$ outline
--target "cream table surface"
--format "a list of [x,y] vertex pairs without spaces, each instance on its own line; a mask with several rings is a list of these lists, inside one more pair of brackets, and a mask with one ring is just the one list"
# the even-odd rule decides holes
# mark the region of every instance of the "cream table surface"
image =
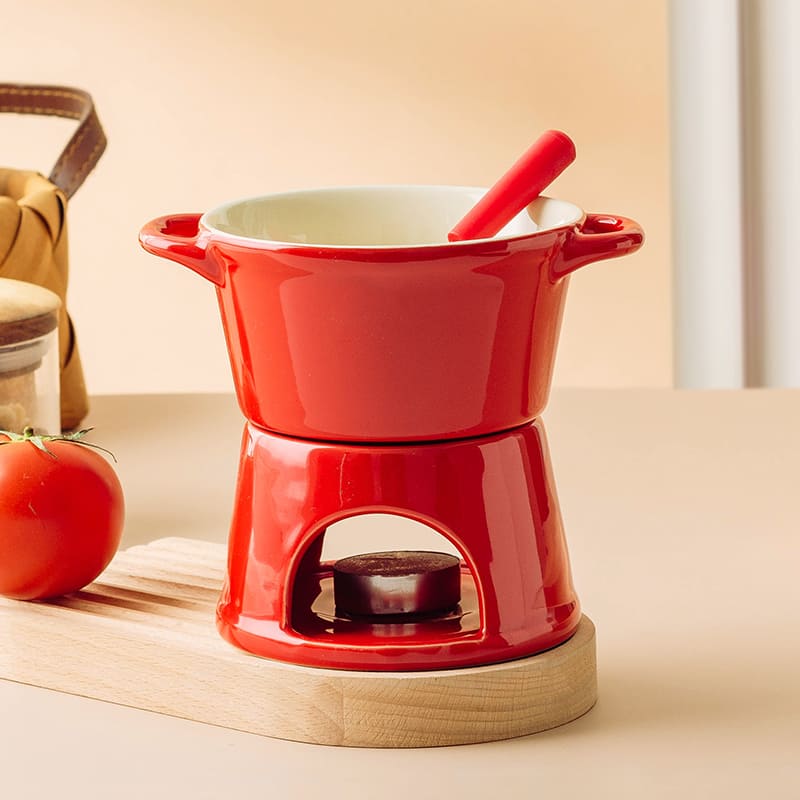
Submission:
[[[593,711],[570,725],[530,737],[484,745],[403,751],[333,748],[273,740],[0,680],[0,798],[31,798],[401,798],[570,797],[617,798],[800,798],[800,391],[682,392],[667,390],[561,390],[554,393],[545,416],[576,583],[584,609],[597,624],[600,699]],[[232,397],[221,395],[95,397],[90,420],[103,443],[116,451],[128,505],[124,545],[175,535],[222,541],[227,534],[242,421]],[[347,546],[355,546],[363,532],[353,527]]]

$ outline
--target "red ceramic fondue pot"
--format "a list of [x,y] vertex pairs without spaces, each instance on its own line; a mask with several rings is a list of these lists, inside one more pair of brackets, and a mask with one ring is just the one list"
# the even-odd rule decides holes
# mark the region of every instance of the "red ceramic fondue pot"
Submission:
[[569,274],[587,263],[630,253],[640,247],[644,234],[635,222],[618,216],[590,214],[563,200],[540,197],[494,238],[448,243],[447,232],[478,201],[484,189],[441,186],[390,186],[329,189],[276,194],[230,203],[204,214],[166,216],[149,222],[141,231],[140,240],[146,250],[187,266],[215,283],[240,407],[251,423],[273,432],[317,440],[361,442],[426,441],[478,436],[513,428],[535,419],[546,405]]

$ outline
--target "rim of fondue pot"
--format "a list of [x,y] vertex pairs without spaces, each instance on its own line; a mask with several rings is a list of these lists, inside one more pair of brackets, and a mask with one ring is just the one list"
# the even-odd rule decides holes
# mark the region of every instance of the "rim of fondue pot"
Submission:
[[343,187],[285,192],[232,201],[205,213],[200,220],[200,227],[234,240],[242,240],[250,245],[305,247],[336,250],[369,249],[410,249],[434,247],[464,247],[480,242],[509,239],[576,224],[583,218],[584,212],[572,203],[542,196],[521,211],[494,237],[449,243],[447,232],[486,193],[486,189],[478,187],[406,185]]
[[280,193],[227,203],[202,215],[174,215],[152,220],[139,235],[145,249],[190,267],[216,285],[237,395],[244,414],[254,425],[280,434],[318,440],[361,442],[430,441],[485,435],[524,425],[539,415],[547,402],[569,273],[585,264],[635,251],[644,239],[638,224],[619,216],[585,214],[576,204],[540,196],[493,238],[448,242],[447,233],[486,190],[453,186],[363,186]]

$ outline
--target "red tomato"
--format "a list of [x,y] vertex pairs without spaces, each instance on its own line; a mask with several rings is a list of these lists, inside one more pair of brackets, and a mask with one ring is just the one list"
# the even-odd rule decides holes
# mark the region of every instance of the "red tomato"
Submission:
[[104,456],[87,446],[68,440],[42,437],[49,454],[36,446],[26,431],[27,439],[0,435],[0,582],[0,594],[13,598],[27,600],[48,598],[78,590],[94,580],[108,564],[118,548],[124,520],[124,500],[121,486],[114,470]]

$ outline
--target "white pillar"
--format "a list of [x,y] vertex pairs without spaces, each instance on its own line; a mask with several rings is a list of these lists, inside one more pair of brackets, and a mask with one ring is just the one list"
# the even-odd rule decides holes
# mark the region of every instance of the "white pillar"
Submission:
[[744,383],[743,245],[742,232],[742,169],[739,0],[673,0],[669,3],[672,164],[673,283],[675,384],[680,387],[741,387]]
[[800,386],[800,2],[796,0],[746,0],[744,7],[744,61],[746,72],[746,118],[747,194],[745,208],[748,260],[747,324],[748,328],[747,383],[754,386]]

